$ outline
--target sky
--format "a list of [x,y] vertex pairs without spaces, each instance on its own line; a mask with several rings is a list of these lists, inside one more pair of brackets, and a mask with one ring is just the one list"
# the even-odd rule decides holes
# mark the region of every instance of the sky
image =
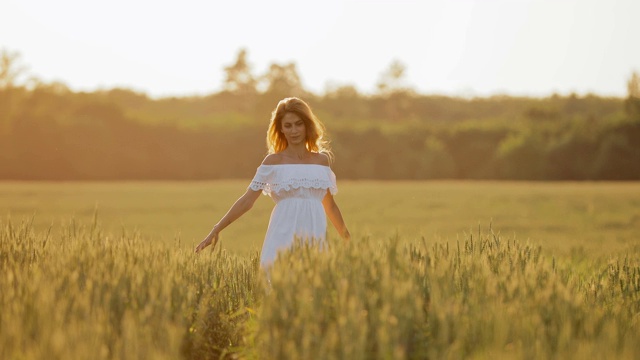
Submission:
[[460,96],[489,96],[493,95],[538,96],[573,93],[625,97],[627,81],[634,71],[640,72],[640,0],[352,0],[296,1],[274,0],[184,0],[176,1],[154,0],[2,0],[0,7],[0,49],[18,53],[29,74],[47,82],[60,81],[77,91],[125,87],[156,97],[204,95],[221,90],[224,77],[223,68],[233,63],[240,49],[245,47],[254,75],[264,74],[271,63],[295,63],[305,88],[319,94],[333,86],[352,85],[364,93],[373,93],[382,74],[395,59],[406,66],[406,82],[420,93]]

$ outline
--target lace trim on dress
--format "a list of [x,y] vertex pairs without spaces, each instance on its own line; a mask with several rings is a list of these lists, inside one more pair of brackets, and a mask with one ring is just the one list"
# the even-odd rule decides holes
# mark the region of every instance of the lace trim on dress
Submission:
[[288,191],[292,189],[304,188],[325,189],[329,189],[332,195],[336,195],[337,188],[332,181],[323,179],[298,178],[300,179],[290,179],[283,182],[270,183],[253,180],[250,185],[250,188],[255,191],[262,190],[265,195],[273,192],[277,193],[283,190]]
[[271,193],[278,193],[281,191],[289,191],[293,189],[305,188],[314,189],[329,189],[331,194],[335,195],[338,192],[335,175],[329,167],[319,165],[295,166],[288,166],[284,165],[260,165],[257,170],[256,173],[249,186],[250,189],[255,191],[262,190],[264,195],[271,195]]

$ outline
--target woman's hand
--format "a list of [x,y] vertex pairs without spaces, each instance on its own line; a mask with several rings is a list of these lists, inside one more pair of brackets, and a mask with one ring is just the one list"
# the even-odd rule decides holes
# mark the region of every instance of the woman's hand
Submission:
[[196,247],[195,252],[196,253],[197,253],[206,248],[207,246],[212,245],[212,250],[215,249],[215,245],[217,244],[219,237],[219,232],[216,226],[214,228],[206,238]]
[[195,252],[199,252],[208,246],[212,244],[212,250],[214,249],[218,241],[219,233],[242,215],[252,208],[254,203],[261,194],[261,190],[252,190],[248,188],[245,193],[237,200],[225,215],[213,228],[204,240],[196,247]]
[[341,235],[342,237],[345,241],[349,241],[351,238],[351,236],[348,230],[346,228]]

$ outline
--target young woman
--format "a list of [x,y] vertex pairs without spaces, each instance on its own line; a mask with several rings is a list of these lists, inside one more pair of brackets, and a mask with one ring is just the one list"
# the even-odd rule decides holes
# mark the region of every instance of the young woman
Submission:
[[326,230],[326,218],[328,217],[342,238],[347,240],[351,237],[333,196],[337,193],[336,177],[330,167],[331,152],[324,137],[324,126],[312,112],[310,108],[303,100],[293,97],[281,100],[272,114],[267,134],[267,142],[269,153],[258,168],[255,176],[245,193],[239,198],[205,238],[195,249],[196,253],[211,245],[215,246],[218,241],[220,232],[250,209],[259,196],[260,192],[271,197],[276,203],[271,216],[261,254],[261,267],[267,267],[275,260],[277,252],[291,246],[296,238],[325,242]]

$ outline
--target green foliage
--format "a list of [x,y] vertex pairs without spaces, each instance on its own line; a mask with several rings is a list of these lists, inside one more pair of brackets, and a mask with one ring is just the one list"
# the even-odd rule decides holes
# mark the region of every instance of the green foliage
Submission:
[[628,97],[625,101],[625,109],[630,117],[633,119],[640,121],[640,76],[637,72],[633,72],[627,84],[628,93]]
[[611,128],[605,132],[596,158],[593,165],[594,178],[607,178],[619,180],[635,179],[640,177],[640,148],[638,145],[638,139],[640,139],[640,121],[621,124]]
[[[338,161],[335,166],[342,178],[367,179],[435,179],[638,180],[637,153],[632,145],[640,142],[635,115],[625,109],[632,97],[627,100],[585,96],[535,98],[498,97],[471,99],[419,95],[409,91],[393,91],[385,95],[363,96],[352,87],[342,86],[331,89],[322,97],[303,92],[294,64],[273,65],[266,81],[271,85],[262,93],[238,87],[254,87],[240,58],[231,74],[229,90],[203,97],[152,99],[124,88],[90,93],[74,93],[61,84],[41,84],[29,90],[19,87],[0,89],[0,179],[209,179],[247,177],[266,154],[264,140],[270,112],[281,97],[302,93],[327,125]],[[231,148],[235,156],[227,156]]]
[[532,134],[528,132],[521,131],[521,132],[511,134],[500,142],[497,152],[497,159],[501,164],[497,167],[501,169],[502,177],[510,179],[544,179],[544,144],[536,134]]
[[19,63],[20,54],[16,52],[12,52],[3,48],[0,51],[0,90],[9,89],[15,86],[17,80],[22,74],[25,70],[24,66],[21,66]]
[[251,67],[248,63],[247,58],[247,53],[246,49],[241,49],[238,53],[235,63],[224,68],[225,74],[224,87],[226,91],[233,93],[246,98],[257,94],[257,88],[256,90],[257,81],[251,72]]
[[455,127],[446,135],[445,142],[446,149],[451,156],[453,160],[456,171],[456,177],[461,178],[484,179],[493,177],[496,171],[494,158],[498,145],[507,136],[507,128],[478,123],[465,122]]

